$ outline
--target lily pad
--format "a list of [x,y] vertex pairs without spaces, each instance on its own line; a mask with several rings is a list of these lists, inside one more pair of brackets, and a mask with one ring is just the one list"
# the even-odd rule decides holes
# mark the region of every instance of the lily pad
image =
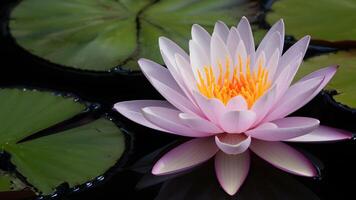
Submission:
[[327,89],[335,89],[339,94],[333,97],[338,101],[351,107],[356,108],[356,95],[355,91],[356,85],[356,49],[351,51],[340,51],[336,53],[331,53],[318,56],[307,59],[300,68],[296,77],[296,80],[307,74],[326,66],[337,64],[340,66],[336,74],[326,88]]
[[302,2],[298,0],[280,0],[274,2],[271,9],[266,18],[267,22],[271,24],[282,17],[287,25],[286,33],[297,38],[300,38],[307,34],[310,34],[314,40],[323,40],[331,42],[348,42],[356,39],[356,26],[352,26],[356,20],[356,1],[352,0],[343,0],[339,1],[329,0],[320,0],[304,1]]
[[[0,117],[1,121],[0,130],[0,151],[6,151],[10,156],[10,163],[16,167],[16,171],[24,178],[26,183],[41,195],[48,195],[56,191],[57,187],[66,182],[71,187],[77,186],[89,181],[103,174],[110,168],[115,165],[122,155],[125,148],[125,139],[123,134],[119,128],[111,121],[105,118],[98,119],[80,126],[60,130],[52,127],[81,113],[85,112],[86,108],[84,104],[75,101],[71,98],[65,98],[61,96],[57,96],[50,92],[30,91],[24,91],[16,89],[0,89]],[[7,180],[11,172],[6,172],[0,175],[0,179],[4,180],[4,188],[8,187]]]
[[254,16],[258,8],[256,2],[247,0],[190,0],[186,1],[174,0],[163,0],[159,1],[149,0],[55,0],[24,0],[11,12],[10,30],[18,44],[33,54],[60,65],[84,70],[107,71],[116,67],[130,71],[138,71],[136,60],[142,56],[157,61],[161,61],[158,48],[158,36],[165,36],[170,38],[187,49],[191,25],[197,23],[211,30],[216,20],[221,20],[233,26],[241,16]]

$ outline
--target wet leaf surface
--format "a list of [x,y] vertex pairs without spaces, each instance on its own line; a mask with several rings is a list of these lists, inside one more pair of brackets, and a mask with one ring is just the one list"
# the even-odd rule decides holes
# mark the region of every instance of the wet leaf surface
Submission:
[[[18,187],[9,185],[9,179],[20,178],[27,187],[33,187],[40,195],[49,195],[56,191],[57,187],[63,184],[67,184],[69,188],[83,184],[103,174],[110,168],[116,164],[122,155],[125,149],[125,138],[121,130],[109,119],[101,118],[72,127],[67,127],[63,130],[56,128],[51,128],[60,123],[74,117],[83,112],[87,112],[87,106],[69,97],[58,96],[53,93],[40,91],[12,89],[0,89],[0,117],[1,121],[0,130],[0,150],[9,154],[9,161],[13,167],[9,167],[8,172],[3,172],[0,176],[1,189],[5,190]],[[15,170],[15,178],[11,173]]]
[[323,0],[303,1],[303,2],[296,0],[279,0],[274,2],[271,8],[271,11],[267,13],[266,21],[270,24],[283,17],[287,26],[286,29],[286,34],[294,36],[296,38],[300,38],[307,34],[311,35],[313,40],[321,40],[331,42],[346,42],[356,44],[356,27],[353,25],[356,19],[356,2],[353,0],[342,0],[338,1],[330,0]]
[[115,67],[128,71],[138,71],[138,66],[136,62],[138,58],[145,57],[160,62],[161,60],[158,45],[158,36],[164,36],[168,37],[187,49],[191,25],[197,23],[202,25],[211,30],[217,20],[221,20],[230,25],[235,25],[242,15],[251,16],[256,14],[257,6],[256,2],[247,0],[223,0],[219,1],[211,0],[191,0],[187,1],[173,0],[165,0],[157,1],[151,0],[135,1],[122,0],[118,1],[112,0],[23,0],[14,9],[11,14],[10,29],[18,44],[33,54],[55,63],[65,66],[73,67],[77,69],[99,71],[107,71]]

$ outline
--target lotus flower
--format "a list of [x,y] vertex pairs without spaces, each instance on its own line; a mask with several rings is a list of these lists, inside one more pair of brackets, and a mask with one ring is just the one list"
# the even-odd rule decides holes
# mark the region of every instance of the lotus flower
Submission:
[[212,35],[195,23],[192,27],[192,38],[189,42],[189,55],[172,41],[164,37],[159,37],[159,45],[163,59],[167,68],[147,59],[140,59],[138,62],[142,71],[149,81],[167,101],[155,100],[137,100],[116,103],[114,107],[120,113],[133,121],[153,129],[173,134],[195,138],[167,152],[153,167],[152,174],[161,175],[182,171],[195,166],[215,156],[215,167],[216,175],[221,186],[228,194],[232,195],[236,193],[246,178],[249,170],[251,151],[276,167],[292,174],[310,177],[317,176],[317,170],[307,158],[283,142],[309,142],[330,141],[347,139],[351,137],[351,133],[326,126],[319,125],[319,120],[307,117],[288,117],[288,115],[303,106],[319,93],[330,80],[337,70],[337,66],[332,66],[321,69],[308,75],[291,85],[293,79],[303,59],[310,40],[310,36],[306,36],[298,41],[282,55],[284,40],[284,24],[282,20],[274,24],[261,42],[256,51],[250,25],[247,19],[243,17],[237,26],[229,29],[223,22],[216,22]]

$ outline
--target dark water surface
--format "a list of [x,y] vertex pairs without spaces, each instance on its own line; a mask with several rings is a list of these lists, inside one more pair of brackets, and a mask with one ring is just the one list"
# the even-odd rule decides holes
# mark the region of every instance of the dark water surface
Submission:
[[[101,104],[100,113],[109,113],[114,118],[130,132],[133,145],[124,168],[119,170],[98,183],[93,185],[87,185],[89,189],[83,189],[61,198],[74,200],[81,199],[181,199],[239,199],[244,200],[254,199],[258,200],[301,199],[356,199],[355,191],[356,183],[356,142],[352,140],[338,143],[316,144],[293,144],[291,145],[306,153],[319,167],[321,171],[321,177],[317,179],[306,178],[294,176],[273,168],[253,155],[250,174],[242,188],[235,197],[230,197],[225,194],[217,183],[211,161],[190,171],[172,176],[155,177],[149,173],[153,163],[161,155],[171,147],[180,143],[187,138],[170,135],[139,126],[117,114],[111,111],[112,105],[119,101],[137,99],[163,99],[142,75],[121,75],[117,73],[102,73],[80,72],[67,68],[62,68],[31,55],[16,45],[8,32],[6,24],[8,7],[12,0],[2,0],[0,4],[0,69],[0,87],[19,87],[38,88],[60,92],[73,93],[84,100]],[[294,114],[296,115],[317,117],[324,124],[340,128],[356,131],[356,114],[330,103],[330,96],[326,93],[322,93],[306,106]],[[311,49],[308,53],[312,55],[316,51]]]

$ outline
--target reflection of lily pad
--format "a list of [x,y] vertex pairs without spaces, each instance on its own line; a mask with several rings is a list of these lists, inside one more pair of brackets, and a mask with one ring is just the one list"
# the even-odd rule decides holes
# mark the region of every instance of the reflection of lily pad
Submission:
[[356,19],[356,1],[352,0],[313,0],[300,2],[300,0],[281,0],[273,2],[272,11],[267,16],[267,22],[272,23],[280,18],[284,18],[285,22],[287,25],[287,34],[300,38],[307,34],[311,35],[313,39],[320,40],[325,40],[333,42],[340,41],[356,40],[356,26],[354,26]]
[[18,43],[32,53],[55,63],[80,69],[105,71],[118,66],[130,70],[138,70],[136,60],[140,57],[146,57],[158,61],[160,60],[158,45],[158,37],[164,35],[174,40],[186,48],[190,37],[190,28],[193,23],[198,23],[210,29],[218,19],[231,25],[236,24],[238,19],[243,15],[250,16],[254,14],[257,8],[256,3],[245,0],[191,0],[187,1],[173,0],[163,0],[159,1],[149,0],[117,0],[51,0],[23,0],[14,10],[11,15],[10,30]]
[[[59,131],[48,135],[51,131],[49,128],[44,135],[43,131],[50,127],[70,118],[84,111],[87,108],[82,104],[74,101],[70,98],[64,98],[47,92],[29,91],[25,91],[14,89],[2,89],[0,92],[0,117],[1,121],[0,128],[0,151],[5,151],[10,154],[10,162],[15,166],[17,171],[24,177],[29,184],[42,194],[49,194],[54,192],[56,187],[64,183],[68,183],[69,187],[73,187],[82,184],[95,178],[103,174],[118,161],[124,150],[125,145],[124,140],[124,136],[114,123],[107,119],[101,118],[81,126]],[[41,132],[43,134],[35,134]]]
[[333,97],[338,101],[351,107],[356,108],[356,95],[355,91],[356,85],[356,51],[354,50],[352,51],[339,51],[341,52],[327,54],[310,58],[301,66],[299,70],[296,78],[301,78],[302,76],[307,74],[318,69],[329,65],[336,64],[340,65],[338,71],[332,80],[328,85],[326,89],[336,89],[339,94]]

